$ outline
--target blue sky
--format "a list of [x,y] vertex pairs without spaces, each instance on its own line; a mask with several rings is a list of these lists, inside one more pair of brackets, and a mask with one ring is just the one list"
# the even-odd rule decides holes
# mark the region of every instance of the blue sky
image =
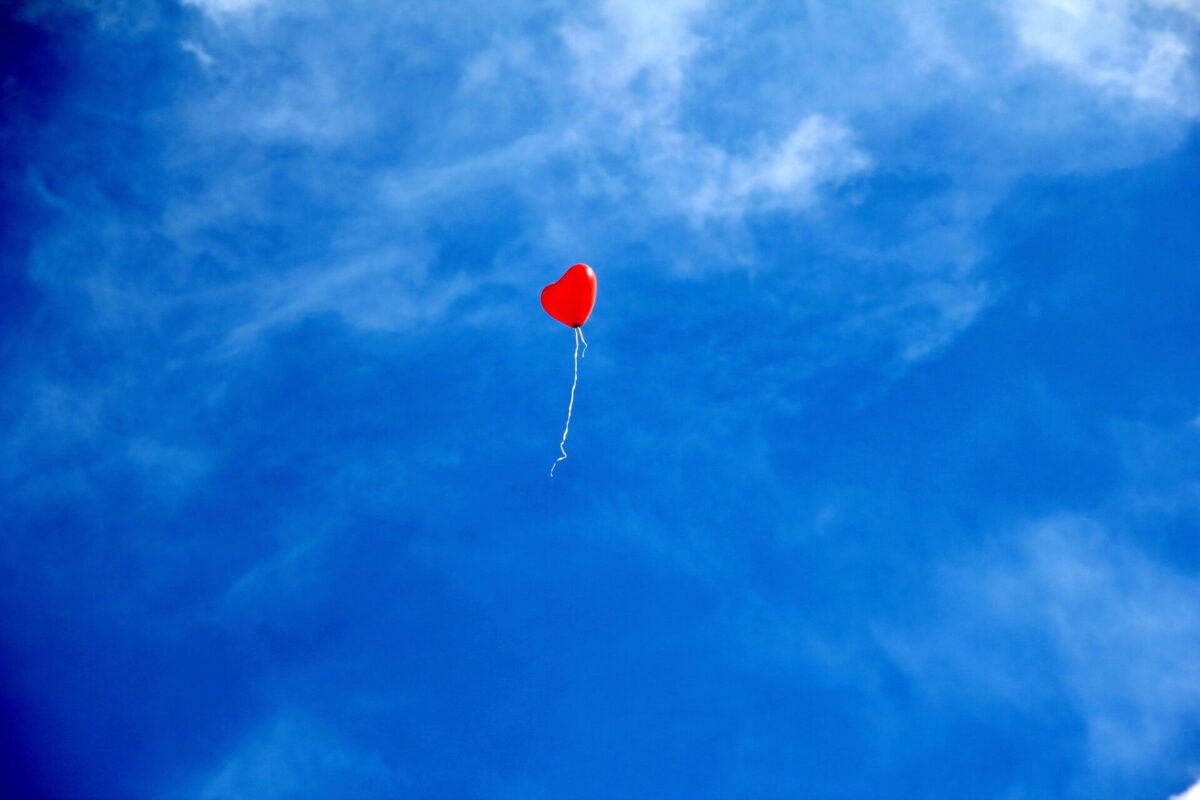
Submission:
[[[1200,796],[1200,224],[1200,6],[1190,0],[1018,0],[1014,2],[798,3],[697,0],[429,4],[260,0],[58,0],[7,4],[4,11],[0,307],[0,792],[17,797],[228,798],[1166,798]],[[599,276],[565,460],[550,479],[570,389],[572,334],[539,309],[539,290],[581,260]]]

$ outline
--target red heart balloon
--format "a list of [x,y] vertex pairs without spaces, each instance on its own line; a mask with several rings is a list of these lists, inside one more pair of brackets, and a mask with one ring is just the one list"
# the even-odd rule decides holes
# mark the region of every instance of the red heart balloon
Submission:
[[592,311],[596,295],[596,277],[592,269],[586,264],[575,264],[556,282],[545,287],[541,294],[541,303],[548,314],[569,327],[577,328],[583,325]]

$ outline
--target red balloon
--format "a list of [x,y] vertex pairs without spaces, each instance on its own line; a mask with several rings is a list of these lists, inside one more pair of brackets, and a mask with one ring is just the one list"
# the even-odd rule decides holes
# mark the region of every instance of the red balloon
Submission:
[[548,314],[569,327],[577,328],[583,325],[592,311],[596,295],[596,278],[592,268],[585,264],[575,264],[556,282],[545,287],[541,294],[541,303]]

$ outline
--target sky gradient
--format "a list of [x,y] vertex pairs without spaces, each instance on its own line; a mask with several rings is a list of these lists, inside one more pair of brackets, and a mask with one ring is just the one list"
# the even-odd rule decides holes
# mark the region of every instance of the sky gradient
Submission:
[[[1200,9],[1194,0],[1015,0],[1011,2],[392,2],[361,0],[50,0],[4,4],[0,27],[0,795],[18,798],[929,798],[1197,800],[1200,789]],[[537,295],[576,261],[593,266],[599,283],[564,460],[550,479],[571,387],[572,332],[543,313]]]

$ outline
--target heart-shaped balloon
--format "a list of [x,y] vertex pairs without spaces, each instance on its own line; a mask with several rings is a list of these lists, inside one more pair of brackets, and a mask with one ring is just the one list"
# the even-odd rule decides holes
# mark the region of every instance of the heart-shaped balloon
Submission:
[[583,325],[592,311],[596,295],[596,277],[592,269],[586,264],[575,264],[569,268],[559,280],[545,287],[541,294],[541,303],[548,314],[569,327],[577,328]]

